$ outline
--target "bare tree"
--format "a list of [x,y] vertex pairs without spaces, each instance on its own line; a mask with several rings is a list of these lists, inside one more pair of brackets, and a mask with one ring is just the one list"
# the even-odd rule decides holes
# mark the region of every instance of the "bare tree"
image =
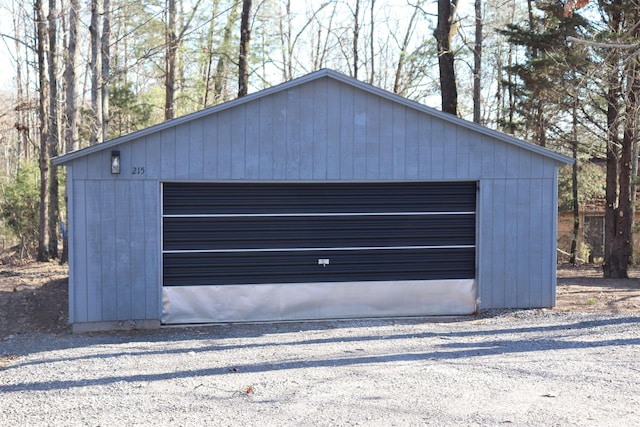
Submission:
[[[52,158],[58,155],[59,134],[58,88],[57,39],[57,0],[49,0],[48,21],[49,48],[48,53],[49,95],[49,129],[48,141],[49,157]],[[57,227],[59,219],[58,169],[54,167],[48,169],[50,173],[49,179],[48,232],[48,253],[50,258],[58,258],[58,240]]]
[[40,180],[40,200],[39,211],[38,240],[37,261],[46,261],[49,259],[48,248],[48,202],[49,160],[48,140],[49,132],[49,114],[48,110],[50,102],[46,68],[46,57],[48,53],[46,20],[42,0],[34,0],[34,12],[36,24],[36,37],[37,63],[39,83],[39,100],[38,111],[40,132],[39,136],[40,140],[39,158]]
[[[287,81],[291,79],[293,74],[293,50],[294,46],[292,24],[291,1],[287,0],[285,4],[285,15],[280,17],[279,21],[282,58],[283,66],[283,80]],[[286,23],[282,22],[286,19]],[[286,31],[285,28],[285,23],[286,25]]]
[[232,31],[237,20],[238,14],[238,3],[234,2],[226,23],[223,33],[223,39],[222,43],[219,47],[218,58],[214,78],[214,99],[218,102],[227,100],[226,95],[228,78],[227,74],[228,70],[228,63],[230,62],[232,47]]
[[80,51],[78,48],[78,36],[80,29],[80,0],[70,0],[70,5],[68,31],[68,44],[65,50],[65,61],[64,78],[66,90],[65,119],[65,128],[66,150],[68,152],[79,149],[79,108],[77,104],[79,79],[78,72],[78,66],[80,59]]
[[208,27],[206,39],[206,49],[207,59],[203,67],[202,75],[204,83],[204,92],[201,99],[201,104],[203,108],[208,106],[209,102],[211,87],[211,82],[213,75],[213,62],[214,52],[213,47],[214,37],[219,5],[219,0],[214,0],[212,5],[209,25]]
[[[66,91],[65,96],[64,118],[63,122],[64,130],[64,136],[66,140],[65,152],[69,152],[79,149],[79,121],[78,90],[79,81],[78,72],[78,66],[80,59],[80,49],[78,49],[78,42],[80,30],[80,0],[70,0],[69,6],[68,37],[66,49],[64,49],[64,58],[65,64],[63,77]],[[62,252],[60,258],[61,263],[67,262],[68,256],[68,248],[67,233],[63,233],[63,243]]]
[[[304,22],[297,30],[294,35],[293,20],[293,15],[291,9],[291,1],[287,0],[285,7],[285,16],[281,16],[279,20],[280,38],[282,54],[283,68],[283,77],[285,81],[291,80],[294,76],[294,62],[296,58],[294,54],[300,40],[306,35],[308,30],[314,22],[325,21],[318,16],[323,9],[331,4],[330,2],[324,2],[314,9],[308,12],[308,16]],[[311,61],[311,69],[317,69],[322,65],[323,58],[326,53],[326,45],[328,42],[329,30],[325,39],[325,49],[320,49],[321,39],[321,28],[318,31],[318,38],[315,44],[316,48],[312,50]],[[333,14],[325,23],[331,28],[333,21]],[[335,13],[336,3],[334,3],[334,15]],[[310,45],[314,45],[312,41]]]
[[423,1],[421,0],[414,6],[414,10],[407,27],[403,41],[400,47],[400,52],[395,74],[393,92],[398,94],[402,93],[401,83],[405,64],[407,56],[407,52],[412,34],[415,28],[415,24],[418,14],[422,7]]
[[[176,117],[176,95],[179,71],[179,62],[178,53],[186,32],[202,0],[196,1],[185,21],[181,23],[180,30],[178,30],[178,13],[176,0],[167,0],[167,19],[165,25],[165,43],[166,47],[165,60],[165,94],[164,119],[169,120]],[[180,14],[180,20],[184,19],[184,15]]]
[[[23,58],[22,26],[20,22],[21,15],[17,9],[12,11],[13,24],[15,35],[14,41],[15,45],[16,73],[17,101],[16,111],[17,117],[17,121],[14,125],[18,133],[17,158],[16,168],[22,157],[29,161],[31,154],[29,140],[30,129],[29,122],[30,116],[28,112],[30,103],[28,93],[28,87],[25,83],[29,80],[28,75],[29,68],[27,68],[27,75],[25,79],[23,76],[23,66],[28,61]],[[29,51],[25,51],[25,58],[29,57]],[[15,2],[13,5],[15,9]]]
[[[329,17],[325,19],[321,19],[318,17],[318,13],[314,13],[313,18],[318,24],[316,49],[315,50],[315,54],[313,60],[313,69],[316,70],[323,68],[325,63],[329,48],[328,47],[332,36],[334,21],[337,9],[337,2],[333,2],[333,6]],[[323,28],[326,28],[323,40]],[[327,7],[330,3],[325,3]]]

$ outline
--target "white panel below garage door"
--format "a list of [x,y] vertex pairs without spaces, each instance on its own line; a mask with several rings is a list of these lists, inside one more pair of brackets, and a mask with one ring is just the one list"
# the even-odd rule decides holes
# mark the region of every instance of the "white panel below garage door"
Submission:
[[225,285],[215,286],[176,286],[163,288],[163,324],[273,321],[332,319],[367,317],[389,317],[472,314],[477,309],[477,292],[475,279],[449,279],[445,280],[378,282],[341,282],[286,284]]

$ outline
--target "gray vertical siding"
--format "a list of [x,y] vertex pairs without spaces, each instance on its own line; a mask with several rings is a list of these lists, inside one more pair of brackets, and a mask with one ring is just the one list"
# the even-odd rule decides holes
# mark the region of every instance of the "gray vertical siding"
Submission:
[[160,257],[161,243],[160,241],[161,235],[160,214],[161,216],[160,197],[160,189],[157,183],[152,181],[148,181],[144,183],[144,192],[143,196],[145,211],[145,260],[146,278],[145,286],[146,293],[145,297],[146,319],[159,319],[162,311],[161,302],[161,266]]
[[518,307],[523,308],[552,306],[555,302],[555,204],[552,200],[553,194],[554,180],[547,178],[535,179],[501,179],[483,180],[480,187],[479,200],[479,276],[481,307],[488,308]]
[[[85,193],[78,193],[76,198],[77,204],[81,204],[83,199],[86,199],[86,228],[84,232],[87,237],[86,260],[87,265],[85,283],[86,289],[83,290],[86,300],[87,307],[81,309],[86,317],[87,321],[101,321],[104,317],[102,290],[109,284],[103,284],[102,280],[103,278],[102,271],[107,265],[103,266],[102,235],[108,228],[108,224],[102,224],[102,217],[100,185],[101,181],[95,179],[93,180],[87,180],[84,187]],[[70,226],[73,227],[73,218],[70,218]],[[74,284],[79,288],[82,287],[81,283]],[[82,260],[83,254],[77,254]],[[82,239],[82,234],[75,237]],[[77,321],[84,321],[84,317]]]
[[161,302],[160,181],[247,180],[312,181],[479,180],[478,213],[478,282],[482,308],[551,306],[555,303],[556,160],[457,125],[401,103],[397,103],[333,79],[322,78],[288,88],[261,98],[196,118],[119,145],[122,162],[122,174],[110,175],[110,149],[93,153],[70,161],[69,186],[71,257],[70,320],[75,323],[160,318]]
[[158,319],[160,315],[159,270],[159,185],[156,180],[110,179],[75,179],[76,171],[84,169],[83,161],[76,161],[68,170],[75,176],[68,184],[69,201],[70,277],[70,319],[72,323],[113,321],[144,319]]
[[130,218],[128,230],[130,241],[124,240],[121,245],[126,248],[125,253],[127,253],[130,268],[124,270],[118,280],[122,280],[125,287],[128,279],[130,285],[130,296],[131,300],[130,315],[135,320],[134,313],[146,313],[146,299],[145,278],[146,274],[145,267],[146,262],[145,257],[145,217],[146,213],[144,204],[145,198],[137,198],[144,193],[144,187],[145,183],[142,181],[135,181],[131,183],[129,190],[129,209],[128,213]]
[[[70,229],[68,219],[66,224],[67,236],[68,248],[68,259],[77,260],[76,251],[80,250],[82,253],[86,253],[86,241],[83,239],[75,239],[76,234],[76,230],[82,230],[81,234],[83,234],[85,229],[85,210],[78,212],[75,202],[73,187],[73,170],[70,166],[66,172],[67,218],[75,218],[77,229]],[[74,308],[79,306],[78,299],[79,295],[75,286],[68,286],[69,307]],[[79,272],[84,272],[83,278],[86,278],[86,264],[82,262],[83,266],[76,266],[76,270],[69,268],[69,283],[73,283]],[[69,313],[69,323],[75,323],[76,314],[72,309]],[[82,181],[79,185],[84,185]],[[83,305],[86,309],[86,304]]]

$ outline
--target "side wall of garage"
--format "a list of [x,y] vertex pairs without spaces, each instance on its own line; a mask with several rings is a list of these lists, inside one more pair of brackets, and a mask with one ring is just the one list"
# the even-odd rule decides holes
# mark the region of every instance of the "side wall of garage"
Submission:
[[556,176],[557,160],[455,124],[420,110],[330,78],[319,78],[189,120],[177,120],[175,125],[118,145],[123,169],[121,175],[110,175],[110,150],[100,151],[69,161],[68,188],[71,249],[70,258],[70,314],[72,323],[141,320],[159,320],[161,311],[160,182],[182,181],[311,182],[322,181],[479,181],[478,216],[478,282],[482,308],[553,306],[555,292]]

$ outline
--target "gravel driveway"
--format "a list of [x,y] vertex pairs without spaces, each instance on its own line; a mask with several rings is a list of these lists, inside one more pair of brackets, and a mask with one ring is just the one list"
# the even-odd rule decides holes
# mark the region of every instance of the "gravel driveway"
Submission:
[[479,318],[384,320],[215,326],[87,335],[15,335],[0,343],[0,425],[234,425],[246,426],[353,425],[416,426],[421,425],[596,425],[637,426],[640,419],[640,315],[583,314],[535,310],[484,314]]

